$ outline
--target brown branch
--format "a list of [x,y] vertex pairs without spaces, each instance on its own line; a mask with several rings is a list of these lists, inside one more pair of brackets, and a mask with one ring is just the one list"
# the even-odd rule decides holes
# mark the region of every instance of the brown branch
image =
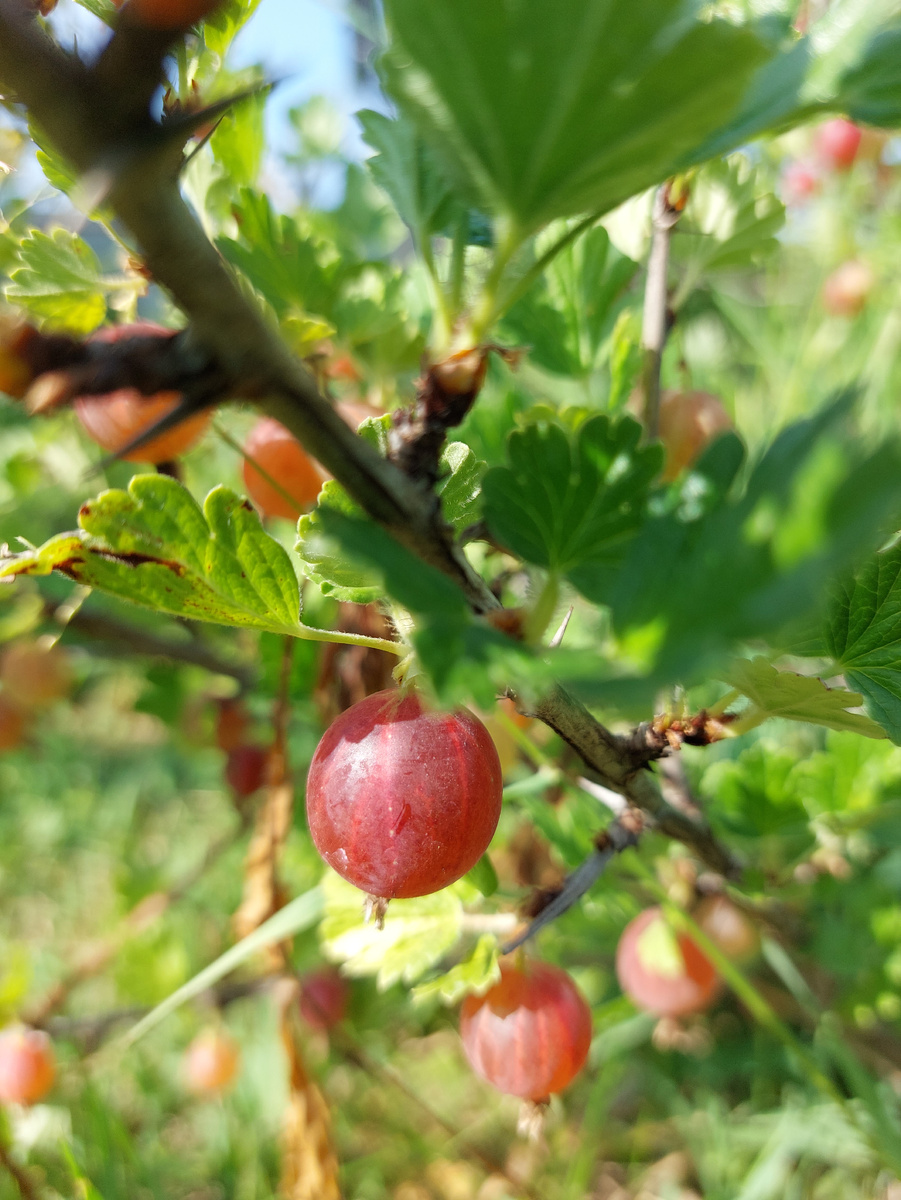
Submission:
[[[222,658],[202,642],[194,640],[178,641],[161,637],[110,616],[88,613],[81,609],[69,617],[68,613],[64,622],[66,627],[87,638],[107,644],[113,654],[118,653],[166,659],[198,666],[212,673],[234,678],[245,691],[252,687],[257,674],[253,667]],[[52,605],[48,615],[56,616],[56,607]]]

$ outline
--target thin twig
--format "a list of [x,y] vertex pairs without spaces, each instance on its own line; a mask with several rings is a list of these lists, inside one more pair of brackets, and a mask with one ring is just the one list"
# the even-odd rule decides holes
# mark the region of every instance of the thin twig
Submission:
[[642,378],[643,404],[643,421],[648,439],[657,437],[660,399],[660,374],[663,353],[669,331],[668,278],[671,233],[681,215],[682,208],[671,204],[670,184],[663,184],[655,194],[652,217],[652,236],[648,263],[643,312],[642,343],[644,358]]
[[535,936],[539,931],[572,907],[591,889],[613,858],[626,849],[638,844],[641,831],[641,826],[627,815],[612,822],[600,839],[597,849],[574,871],[564,880],[561,890],[550,902],[545,905],[525,930],[500,948],[500,954],[509,954]]
[[[250,690],[258,674],[253,667],[222,658],[200,641],[177,641],[159,636],[111,616],[89,613],[80,610],[65,619],[67,628],[90,639],[109,644],[112,654],[117,652],[187,663],[198,666],[212,673],[234,678],[243,690]],[[56,618],[56,609],[52,608],[48,614]]]

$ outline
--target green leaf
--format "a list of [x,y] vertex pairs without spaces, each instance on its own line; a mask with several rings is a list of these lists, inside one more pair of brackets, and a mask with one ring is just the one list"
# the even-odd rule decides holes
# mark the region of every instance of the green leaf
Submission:
[[865,716],[846,711],[863,705],[863,696],[843,688],[829,688],[819,678],[778,670],[762,657],[751,659],[737,659],[720,675],[724,681],[744,694],[756,707],[770,716],[822,725],[841,731],[851,731],[873,738],[885,738],[885,733],[877,724]]
[[382,583],[382,594],[390,595],[412,614],[416,622],[411,640],[441,702],[450,705],[471,700],[484,709],[491,708],[499,688],[511,686],[532,691],[539,681],[550,679],[550,662],[536,657],[524,644],[510,639],[482,620],[472,616],[458,588],[437,569],[424,563],[379,527],[327,506],[318,511],[325,532],[351,561],[364,564]]
[[208,49],[221,56],[225,54],[236,35],[257,9],[261,0],[227,0],[206,19],[203,25],[203,36],[205,44]]
[[607,562],[614,558],[644,520],[650,484],[660,470],[663,455],[659,446],[640,447],[641,426],[628,415],[614,421],[603,415],[587,420],[576,433],[568,433],[561,425],[536,421],[508,438],[508,467],[492,468],[483,481],[484,516],[493,534],[506,547],[530,563],[565,574],[587,562]]
[[440,479],[436,489],[441,499],[443,516],[458,535],[478,518],[480,510],[481,482],[486,466],[464,442],[451,442],[444,445],[439,462]]
[[52,326],[79,335],[91,333],[103,322],[107,311],[106,294],[107,288],[101,278],[100,262],[91,247],[77,235],[65,229],[57,229],[49,236],[37,230],[31,232],[20,245],[17,265],[8,271],[12,281],[5,289],[6,298],[49,322]]
[[665,177],[737,107],[753,72],[770,52],[754,32],[716,19],[692,20],[679,0],[646,0],[638,7],[626,0],[557,0],[550,21],[545,0],[524,0],[514,5],[496,0],[387,0],[385,10],[394,45],[382,66],[388,90],[452,168],[465,194],[477,194],[486,210],[512,220],[522,233],[532,231],[554,218],[589,211],[604,212]]
[[837,106],[845,110],[852,120],[889,128],[901,125],[901,24],[897,24],[876,34],[867,46],[863,56],[843,76],[839,85]]
[[341,601],[366,604],[380,598],[382,589],[376,576],[357,562],[348,560],[341,546],[323,530],[322,509],[327,508],[357,516],[362,512],[350,499],[342,486],[332,479],[324,484],[320,494],[317,508],[301,517],[298,526],[298,540],[295,548],[302,561],[304,574],[319,587],[322,592]]
[[[504,333],[528,348],[531,361],[557,374],[582,377],[590,374],[600,366],[617,318],[625,302],[624,294],[638,270],[638,264],[615,250],[604,226],[597,225],[573,241],[551,261],[538,283],[510,309],[503,321]],[[567,222],[554,222],[536,241],[535,253],[537,257],[560,240],[567,230]]]
[[418,247],[424,246],[431,235],[443,229],[451,219],[457,205],[451,184],[415,125],[404,119],[393,119],[369,109],[357,113],[365,141],[377,152],[367,163],[373,178],[390,197],[399,215],[409,228]]
[[498,877],[490,858],[486,851],[472,869],[467,872],[465,877],[483,896],[488,897],[492,895],[497,891],[499,884]]
[[781,202],[759,182],[758,174],[743,157],[737,156],[727,162],[719,160],[707,165],[692,185],[691,197],[684,217],[679,226],[679,236],[673,239],[672,254],[677,284],[672,304],[677,310],[706,274],[720,270],[752,266],[778,247],[776,236],[784,223],[785,211]]
[[363,897],[361,892],[332,872],[325,876],[322,886],[325,901],[325,914],[320,927],[320,937],[324,953],[330,960],[343,963],[346,974],[353,976],[375,976],[378,988],[383,991],[400,980],[411,985],[455,945],[460,936],[463,911],[461,901],[452,888],[414,899],[393,900],[389,903],[382,930],[363,919]]
[[281,545],[263,531],[259,518],[250,503],[220,485],[208,494],[202,510],[187,490],[175,480],[163,475],[136,475],[126,491],[110,490],[83,505],[79,515],[80,532],[60,535],[38,549],[0,560],[0,578],[48,574],[55,569],[80,583],[160,611],[197,620],[303,636],[305,627],[299,623],[299,586],[288,555]]
[[210,138],[210,147],[216,160],[224,170],[231,185],[249,185],[255,181],[260,167],[265,143],[264,112],[267,96],[260,91],[244,98],[227,111]]
[[901,745],[901,541],[875,554],[851,577],[843,581],[836,589],[829,614],[827,630],[827,648],[848,683],[863,694],[868,712],[886,731],[893,742]]
[[80,7],[98,17],[109,25],[114,24],[118,11],[117,6],[110,0],[76,0]]
[[482,935],[469,956],[457,964],[447,972],[412,989],[412,997],[415,1003],[436,1000],[447,1006],[456,1006],[469,994],[483,995],[500,980],[497,941],[492,935]]
[[[330,480],[325,483],[319,497],[317,508],[301,517],[298,527],[297,551],[304,563],[304,573],[326,594],[343,601],[365,604],[379,598],[384,592],[376,574],[348,558],[342,547],[325,533],[320,510],[326,508],[362,519],[362,510],[353,502],[340,484]],[[444,517],[458,533],[478,518],[480,483],[484,465],[464,443],[454,442],[445,445],[439,461],[442,474],[437,489],[441,497]],[[387,414],[378,418],[369,418],[362,423],[358,432],[384,456],[387,452],[391,417]]]
[[[614,630],[633,659],[636,680],[644,680],[633,698],[645,703],[655,687],[698,679],[737,642],[777,633],[784,625],[810,620],[822,609],[825,593],[836,572],[847,568],[901,516],[901,447],[890,441],[871,452],[836,426],[847,411],[850,397],[845,395],[827,409],[782,431],[746,477],[739,474],[742,452],[738,439],[728,434],[713,443],[682,485],[661,496],[654,512],[629,544],[622,562],[612,568],[589,561],[572,572],[571,580],[588,599],[611,606]],[[603,682],[599,676],[573,683],[585,698],[624,700],[630,691],[624,678]],[[849,684],[868,697],[860,681],[850,677]]]
[[276,213],[265,195],[243,188],[233,209],[239,232],[238,239],[218,238],[217,246],[226,258],[241,270],[281,318],[298,311],[330,318],[338,293],[339,262],[326,244],[289,217]]

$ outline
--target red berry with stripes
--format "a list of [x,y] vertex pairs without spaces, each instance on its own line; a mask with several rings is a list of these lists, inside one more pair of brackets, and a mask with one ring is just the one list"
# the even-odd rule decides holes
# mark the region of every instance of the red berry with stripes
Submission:
[[620,939],[616,954],[616,971],[622,989],[640,1009],[662,1017],[678,1017],[705,1010],[715,1001],[720,989],[720,979],[712,963],[692,939],[671,929],[659,907],[653,907],[642,912],[627,925]]
[[349,708],[330,725],[313,756],[307,783],[307,812],[311,836],[322,857],[341,876],[373,897],[386,899],[424,896],[446,887],[472,868],[487,848],[497,825],[501,808],[502,774],[496,749],[485,726],[466,709],[448,713],[430,710],[417,693],[393,690],[376,693]]
[[541,963],[527,963],[525,970],[502,964],[500,981],[483,996],[469,995],[462,1005],[460,1028],[465,1053],[475,1071],[502,1092],[538,1102],[565,1088],[585,1065],[591,1041],[592,1024],[589,1006],[569,975],[557,967]]

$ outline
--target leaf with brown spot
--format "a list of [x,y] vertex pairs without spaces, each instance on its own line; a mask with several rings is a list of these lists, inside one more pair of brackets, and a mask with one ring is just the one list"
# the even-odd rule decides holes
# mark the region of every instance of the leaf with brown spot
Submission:
[[210,492],[201,508],[187,490],[173,478],[158,474],[133,477],[127,491],[109,490],[83,505],[79,514],[80,530],[59,535],[38,548],[0,558],[0,579],[24,575],[48,575],[55,569],[80,583],[154,609],[192,619],[298,636],[311,635],[299,621],[300,603],[298,581],[284,547],[266,534],[255,511],[243,498],[221,486]]

